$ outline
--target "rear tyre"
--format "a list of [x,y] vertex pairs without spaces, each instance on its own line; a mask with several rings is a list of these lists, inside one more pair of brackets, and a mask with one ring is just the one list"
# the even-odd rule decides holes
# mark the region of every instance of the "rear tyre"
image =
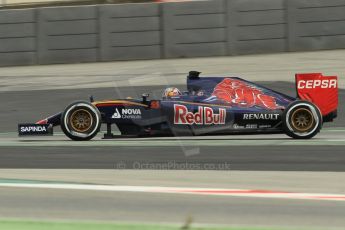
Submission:
[[322,126],[322,116],[320,111],[313,103],[306,101],[295,101],[288,106],[284,112],[282,117],[283,127],[286,134],[291,137],[297,139],[309,139],[315,136],[320,130]]
[[73,140],[78,141],[84,141],[89,140],[96,136],[100,129],[101,123],[101,116],[99,110],[95,106],[88,102],[78,101],[73,103],[66,108],[62,114],[61,119],[61,127],[66,136]]

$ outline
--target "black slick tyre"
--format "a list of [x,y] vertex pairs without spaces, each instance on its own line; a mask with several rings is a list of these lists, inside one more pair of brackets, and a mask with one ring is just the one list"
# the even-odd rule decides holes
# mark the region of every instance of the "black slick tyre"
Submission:
[[84,141],[89,140],[96,136],[100,129],[101,123],[101,116],[99,110],[95,106],[88,102],[82,101],[77,101],[67,106],[61,116],[61,128],[65,135],[71,139],[77,141]]
[[282,117],[283,127],[286,134],[291,137],[297,139],[309,139],[313,137],[321,130],[323,121],[322,120],[322,116],[319,108],[312,103],[308,101],[298,100],[290,104],[285,110]]

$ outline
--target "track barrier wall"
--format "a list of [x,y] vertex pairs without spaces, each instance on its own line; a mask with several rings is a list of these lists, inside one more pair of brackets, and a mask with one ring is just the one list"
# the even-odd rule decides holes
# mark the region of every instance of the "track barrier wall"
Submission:
[[155,59],[249,54],[316,50],[345,48],[345,0],[215,0],[211,1],[201,1],[173,3],[113,4],[86,6],[51,7],[32,9],[0,10],[0,66],[90,62],[120,60]]

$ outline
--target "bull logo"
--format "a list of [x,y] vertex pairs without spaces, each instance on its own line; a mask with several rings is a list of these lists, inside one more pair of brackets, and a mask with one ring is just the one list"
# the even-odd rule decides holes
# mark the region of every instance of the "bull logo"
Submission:
[[278,105],[275,98],[271,96],[266,94],[259,89],[240,80],[235,79],[225,78],[223,81],[216,85],[213,92],[211,97],[216,97],[217,99],[233,106],[239,107],[248,108],[256,106],[272,110],[284,108],[284,107]]

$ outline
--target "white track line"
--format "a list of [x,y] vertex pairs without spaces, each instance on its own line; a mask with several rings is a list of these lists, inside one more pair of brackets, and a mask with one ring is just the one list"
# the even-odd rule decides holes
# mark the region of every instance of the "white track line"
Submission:
[[242,197],[265,198],[293,199],[310,200],[322,200],[341,201],[345,201],[345,194],[302,193],[287,192],[266,190],[257,190],[235,189],[221,189],[199,188],[168,187],[135,186],[127,186],[105,185],[72,184],[37,183],[0,183],[0,187],[24,188],[53,189],[78,190],[101,191],[126,192],[160,193],[179,194],[222,196]]

